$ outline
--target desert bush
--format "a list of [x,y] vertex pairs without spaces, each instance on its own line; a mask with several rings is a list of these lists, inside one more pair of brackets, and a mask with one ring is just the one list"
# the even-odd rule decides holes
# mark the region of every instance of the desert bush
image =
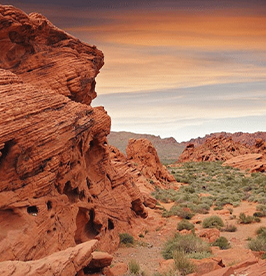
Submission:
[[259,236],[254,239],[251,239],[248,244],[249,249],[251,249],[253,251],[262,251],[266,252],[266,240],[263,238]]
[[194,233],[194,228],[195,228],[193,224],[188,221],[183,219],[183,220],[178,223],[177,226],[177,230],[181,231],[185,229],[188,230],[192,230]]
[[140,270],[140,266],[138,262],[135,260],[133,259],[129,261],[128,266],[130,273],[135,274],[139,274]]
[[259,211],[266,215],[266,205],[262,204],[258,204],[256,207],[256,211]]
[[255,233],[257,234],[255,235],[260,235],[266,238],[266,227],[262,226],[258,228]]
[[188,208],[183,208],[179,206],[175,205],[171,207],[170,211],[172,215],[175,215],[180,217],[184,219],[191,219],[194,215],[190,209]]
[[173,255],[173,257],[175,264],[176,269],[179,271],[181,276],[189,274],[194,272],[195,271],[195,267],[194,265],[184,253],[179,251],[175,251]]
[[249,241],[248,246],[251,250],[256,251],[262,251],[266,252],[266,227],[260,226],[256,231],[257,237]]
[[226,249],[230,248],[230,245],[228,241],[225,237],[220,237],[212,244],[215,246],[219,246],[219,248],[223,250]]
[[249,224],[255,221],[253,216],[246,216],[245,213],[240,213],[239,216],[239,223],[244,224]]
[[221,228],[221,231],[228,232],[236,232],[237,228],[235,225],[231,224],[227,224],[224,228]]
[[173,258],[173,252],[176,251],[180,251],[184,253],[184,254],[188,254],[198,252],[210,251],[210,246],[209,244],[198,237],[192,234],[186,235],[180,235],[178,232],[174,237],[169,239],[165,244],[162,251],[162,254],[165,259],[169,259]]
[[120,244],[124,244],[127,245],[135,243],[134,242],[134,240],[133,236],[127,233],[120,233],[119,236],[120,240]]
[[202,224],[203,228],[217,228],[219,229],[224,226],[223,220],[218,216],[214,215],[209,217],[208,217],[204,219]]

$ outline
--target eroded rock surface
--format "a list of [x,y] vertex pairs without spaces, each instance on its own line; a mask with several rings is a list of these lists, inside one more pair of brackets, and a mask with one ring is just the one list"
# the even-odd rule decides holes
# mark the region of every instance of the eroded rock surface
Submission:
[[9,70],[22,78],[24,82],[30,83],[41,89],[45,88],[49,88],[74,100],[88,104],[96,97],[95,86],[95,78],[104,64],[103,53],[95,47],[81,42],[77,39],[56,27],[43,16],[36,13],[26,14],[20,10],[10,6],[4,6],[0,5],[0,68]]
[[248,154],[237,156],[228,160],[222,164],[224,165],[222,166],[229,166],[241,169],[242,170],[247,170],[247,169],[251,172],[265,172],[266,170],[266,159],[262,157],[264,156],[262,154],[258,154],[252,153],[254,154]]
[[103,54],[93,46],[85,44],[52,25],[45,17],[37,14],[27,15],[14,7],[0,5],[0,84],[0,222],[1,226],[0,239],[0,261],[12,260],[27,261],[40,259],[52,254],[95,239],[99,240],[97,248],[103,251],[111,252],[117,248],[119,241],[118,234],[122,232],[132,232],[134,227],[149,214],[143,204],[144,199],[133,177],[123,171],[122,161],[116,166],[106,138],[110,131],[111,121],[103,107],[92,108],[89,104],[95,96],[95,78],[103,64]]
[[142,138],[144,139],[130,139],[126,151],[128,160],[132,161],[136,164],[137,168],[150,182],[162,187],[167,187],[167,183],[176,182],[174,176],[170,174],[166,168],[162,165],[157,154],[156,150],[152,144],[149,140]]
[[47,276],[56,275],[60,276],[79,275],[83,275],[83,269],[89,264],[92,259],[92,253],[96,248],[97,244],[97,240],[92,240],[81,244],[67,249],[63,251],[57,252],[42,259],[38,260],[25,262],[21,261],[8,261],[0,262],[0,272],[1,276],[41,276]]
[[251,152],[250,147],[242,144],[238,142],[234,142],[231,137],[228,138],[221,136],[218,137],[210,138],[205,141],[205,143],[197,147],[194,146],[194,144],[188,144],[183,152],[180,156],[177,162],[188,162],[195,161],[193,162],[208,161],[225,161],[233,157],[240,155],[246,154]]

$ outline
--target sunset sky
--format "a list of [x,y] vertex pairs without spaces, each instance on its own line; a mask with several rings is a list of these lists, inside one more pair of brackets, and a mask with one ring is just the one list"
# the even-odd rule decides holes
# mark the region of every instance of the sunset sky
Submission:
[[11,4],[29,13],[34,11],[44,14],[51,22],[87,43],[96,45],[105,54],[105,64],[96,80],[97,99],[93,101],[93,106],[103,105],[112,119],[112,131],[126,131],[159,135],[163,138],[172,136],[179,142],[214,132],[226,131],[231,132],[241,131],[245,132],[266,131],[266,0],[239,1],[213,0],[140,1],[84,0],[41,0],[3,0],[1,4]]

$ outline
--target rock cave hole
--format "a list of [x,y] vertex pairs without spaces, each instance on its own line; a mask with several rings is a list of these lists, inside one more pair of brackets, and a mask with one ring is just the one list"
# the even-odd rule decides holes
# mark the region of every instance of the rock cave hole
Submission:
[[83,152],[82,147],[83,143],[82,138],[78,144],[78,148],[81,154],[81,156],[83,156]]
[[110,230],[114,229],[114,224],[112,220],[110,219],[108,219],[108,230]]
[[90,187],[91,185],[89,180],[87,176],[86,180],[88,189],[90,189]]
[[64,187],[63,193],[66,194],[71,202],[75,202],[78,198],[79,196],[79,192],[78,187],[77,187],[73,189],[72,190],[71,182],[69,181],[67,181]]
[[75,240],[76,244],[79,244],[86,241],[93,239],[95,239],[99,232],[98,228],[101,228],[101,225],[98,225],[94,223],[95,213],[93,209],[88,211],[87,209],[81,208],[80,208],[76,218],[76,223],[77,229],[75,235]]
[[49,199],[49,201],[47,201],[47,210],[51,210],[52,208],[52,203]]
[[27,211],[29,215],[30,214],[34,216],[37,216],[38,212],[38,210],[37,206],[31,206],[27,207]]
[[5,159],[9,152],[13,145],[14,146],[16,144],[13,138],[12,140],[10,140],[4,143],[4,147],[1,149],[1,153],[2,155],[0,157],[0,167],[1,165],[3,160]]

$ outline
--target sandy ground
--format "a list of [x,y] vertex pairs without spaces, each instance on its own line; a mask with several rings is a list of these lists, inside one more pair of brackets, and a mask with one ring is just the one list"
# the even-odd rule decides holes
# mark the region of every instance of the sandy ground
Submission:
[[[135,259],[140,264],[141,270],[145,272],[145,275],[152,275],[158,270],[160,262],[163,260],[161,252],[163,245],[167,239],[176,233],[177,224],[181,219],[175,216],[168,218],[162,218],[161,214],[162,210],[153,210],[149,209],[149,220],[152,221],[153,227],[146,230],[146,233],[138,233],[144,235],[144,238],[137,237],[137,244],[130,248],[122,247],[117,250],[114,254],[113,264],[121,262],[128,263],[131,259]],[[204,215],[200,214],[193,217],[191,222],[202,221],[204,218],[214,214],[220,216],[223,220],[225,224],[232,224],[237,226],[237,232],[221,232],[221,236],[226,237],[230,242],[232,248],[247,248],[247,239],[255,237],[255,231],[261,226],[266,226],[266,218],[263,218],[260,223],[245,224],[239,224],[237,219],[240,213],[243,212],[247,215],[252,215],[256,209],[256,204],[247,202],[242,202],[240,206],[234,208],[229,205],[224,207],[224,210],[220,211],[214,211],[212,208],[209,213]],[[172,204],[166,204],[160,203],[168,210],[171,208]],[[196,232],[201,230],[202,228],[200,224],[195,224]],[[228,213],[227,208],[232,208],[233,210],[232,216]],[[234,214],[237,218],[232,218]]]

